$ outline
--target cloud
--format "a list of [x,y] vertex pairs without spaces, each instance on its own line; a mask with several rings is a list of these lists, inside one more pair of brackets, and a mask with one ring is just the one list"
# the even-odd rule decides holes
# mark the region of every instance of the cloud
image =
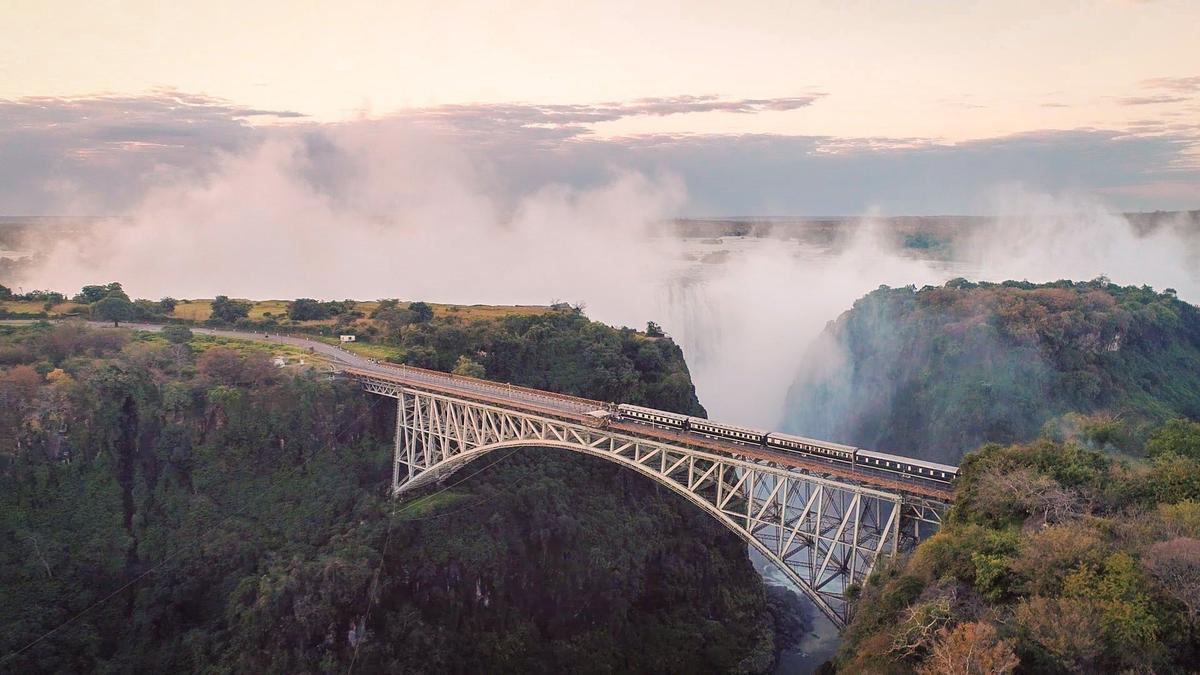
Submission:
[[1190,101],[1190,98],[1182,96],[1162,95],[1155,95],[1153,96],[1141,96],[1118,98],[1117,100],[1119,104],[1129,106],[1167,104]]
[[890,214],[989,213],[996,206],[991,198],[997,185],[1020,184],[1051,192],[1070,190],[1103,194],[1120,186],[1165,183],[1191,185],[1193,189],[1158,193],[1155,199],[1141,199],[1135,193],[1112,193],[1116,207],[1124,209],[1195,208],[1200,169],[1188,164],[1187,151],[1195,137],[1194,132],[1139,135],[1126,131],[1080,129],[1039,131],[951,144],[925,139],[847,139],[834,137],[755,135],[627,138],[609,142],[581,142],[574,144],[571,167],[617,164],[643,169],[668,166],[683,176],[689,192],[688,212],[692,215],[753,215],[757,214],[854,215],[876,208]]
[[1169,104],[1183,103],[1195,100],[1195,95],[1200,93],[1200,76],[1192,77],[1166,77],[1143,80],[1139,85],[1144,89],[1157,92],[1156,94],[1124,97],[1116,99],[1119,104],[1129,106]]
[[450,105],[405,110],[390,117],[426,124],[438,124],[456,131],[472,131],[480,133],[510,133],[535,131],[537,140],[555,140],[592,133],[589,125],[636,117],[657,117],[701,113],[749,114],[795,110],[812,105],[825,94],[815,93],[796,97],[748,99],[727,99],[712,95],[642,98],[627,102],[614,102],[594,104],[570,104],[490,103]]
[[154,183],[168,177],[193,178],[212,166],[212,160],[218,152],[237,152],[260,135],[248,120],[265,118],[290,119],[302,117],[299,113],[246,108],[200,96],[165,90],[142,96],[104,96],[84,98],[35,97],[0,101],[0,212],[22,214],[56,212],[95,214],[122,210],[138,199]]
[[1142,81],[1142,84],[1145,88],[1180,92],[1200,92],[1200,76],[1193,76],[1191,77],[1172,77],[1154,78]]
[[[451,105],[404,110],[384,118],[318,124],[288,111],[259,110],[179,92],[156,92],[148,96],[0,101],[0,214],[117,214],[136,207],[153,188],[176,184],[203,184],[228,158],[243,156],[265,143],[284,139],[305,156],[300,170],[313,188],[331,200],[373,205],[368,218],[386,217],[387,199],[358,195],[366,173],[361,157],[396,164],[398,175],[407,176],[418,169],[370,151],[383,138],[405,138],[405,153],[416,147],[487,185],[499,210],[515,210],[522,199],[552,184],[595,190],[623,171],[679,176],[688,190],[679,212],[686,215],[857,214],[877,206],[885,213],[977,213],[993,207],[987,197],[997,185],[1017,183],[1045,191],[1075,190],[1105,196],[1121,209],[1195,208],[1200,175],[1196,151],[1200,130],[1189,124],[1158,124],[1146,119],[1119,129],[1044,130],[957,143],[928,138],[755,134],[660,134],[607,138],[591,133],[594,123],[634,117],[706,113],[751,114],[803,108],[819,100],[820,94],[783,98],[735,99],[712,96],[678,96],[592,104],[497,104]],[[374,180],[371,188],[387,192],[384,181]],[[285,124],[261,124],[268,118]]]

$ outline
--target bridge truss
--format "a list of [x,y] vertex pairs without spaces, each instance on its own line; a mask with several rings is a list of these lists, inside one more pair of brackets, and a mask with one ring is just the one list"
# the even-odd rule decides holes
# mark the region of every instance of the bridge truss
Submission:
[[392,491],[398,496],[445,478],[470,461],[497,449],[531,446],[557,448],[592,455],[626,466],[677,492],[734,531],[775,565],[839,627],[848,623],[852,609],[847,589],[862,584],[881,557],[911,548],[922,536],[938,528],[945,505],[933,500],[887,492],[840,480],[834,480],[770,462],[720,454],[708,450],[643,438],[617,430],[573,422],[417,389],[386,379],[362,378],[364,390],[398,399]]

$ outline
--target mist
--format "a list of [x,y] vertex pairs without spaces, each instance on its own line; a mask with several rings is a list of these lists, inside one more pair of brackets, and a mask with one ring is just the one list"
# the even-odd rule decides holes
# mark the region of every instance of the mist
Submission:
[[640,327],[657,320],[682,345],[703,403],[715,418],[760,427],[780,427],[787,390],[806,368],[836,362],[836,344],[815,352],[808,349],[825,325],[878,285],[938,284],[957,276],[990,281],[1110,278],[1119,283],[1175,288],[1184,300],[1200,298],[1195,233],[1167,225],[1145,234],[1092,199],[1008,187],[996,192],[995,213],[1010,213],[953,239],[949,256],[926,258],[897,246],[882,221],[868,213],[831,246],[802,243],[781,230],[761,237],[724,240],[718,247],[727,253],[696,260],[696,242],[674,238],[663,224],[680,213],[688,197],[685,184],[675,175],[607,168],[601,181],[587,187],[550,182],[515,191],[500,165],[461,147],[451,138],[408,128],[346,125],[323,130],[279,130],[251,148],[220,155],[204,179],[167,179],[149,190],[127,216],[103,222],[85,236],[48,243],[45,255],[17,281],[24,287],[73,291],[86,284],[120,280],[135,297],[207,298],[218,294],[259,299],[392,297],[450,303],[547,304],[555,300],[584,304],[590,317],[610,324]]

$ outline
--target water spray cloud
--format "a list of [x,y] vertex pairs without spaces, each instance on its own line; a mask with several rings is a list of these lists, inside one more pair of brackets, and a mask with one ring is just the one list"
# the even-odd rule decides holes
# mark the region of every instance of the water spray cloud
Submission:
[[162,184],[148,192],[128,217],[104,223],[86,238],[55,241],[41,263],[19,280],[22,286],[73,290],[85,284],[119,280],[136,296],[210,297],[216,294],[258,298],[399,298],[462,303],[546,303],[555,299],[585,303],[592,318],[623,326],[658,320],[683,346],[704,403],[716,417],[766,427],[778,426],[787,389],[804,366],[806,348],[828,322],[878,285],[936,284],[958,275],[987,280],[1109,277],[1118,282],[1176,288],[1183,299],[1200,300],[1194,233],[1167,226],[1145,234],[1090,200],[1009,190],[998,194],[997,211],[1022,215],[998,218],[960,238],[950,256],[955,262],[921,259],[897,248],[879,219],[867,217],[832,249],[803,244],[783,236],[724,241],[728,253],[721,262],[688,262],[683,254],[697,245],[664,235],[661,226],[685,204],[684,184],[674,176],[610,170],[606,181],[588,189],[550,182],[518,193],[508,187],[502,168],[440,136],[420,133],[401,125],[346,125],[332,128],[281,130],[253,146],[222,156],[206,179]]

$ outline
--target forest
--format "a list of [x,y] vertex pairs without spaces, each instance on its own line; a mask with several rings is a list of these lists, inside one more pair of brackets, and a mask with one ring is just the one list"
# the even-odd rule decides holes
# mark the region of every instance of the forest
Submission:
[[[530,447],[486,458],[438,488],[400,504],[387,498],[394,406],[308,368],[272,364],[269,348],[172,330],[159,334],[66,323],[0,327],[0,639],[0,669],[15,672],[320,672],[358,670],[406,672],[766,672],[779,648],[803,629],[784,607],[795,600],[765,591],[741,541],[667,490],[600,460]],[[702,413],[677,346],[669,340],[596,324],[575,311],[467,323],[434,317],[406,330],[403,355],[443,369],[467,359],[499,378],[598,399],[629,400],[685,412]]]
[[1178,299],[1171,288],[1159,293],[1147,287],[1117,286],[1102,278],[1086,282],[1063,281],[1040,285],[1026,282],[976,283],[957,278],[942,286],[881,288],[863,297],[827,328],[803,362],[820,366],[801,373],[788,396],[785,424],[790,431],[878,450],[956,464],[965,453],[989,442],[1005,444],[1031,441],[1063,415],[1074,412],[1109,417],[1138,442],[1159,425],[1175,417],[1200,418],[1200,309]]

